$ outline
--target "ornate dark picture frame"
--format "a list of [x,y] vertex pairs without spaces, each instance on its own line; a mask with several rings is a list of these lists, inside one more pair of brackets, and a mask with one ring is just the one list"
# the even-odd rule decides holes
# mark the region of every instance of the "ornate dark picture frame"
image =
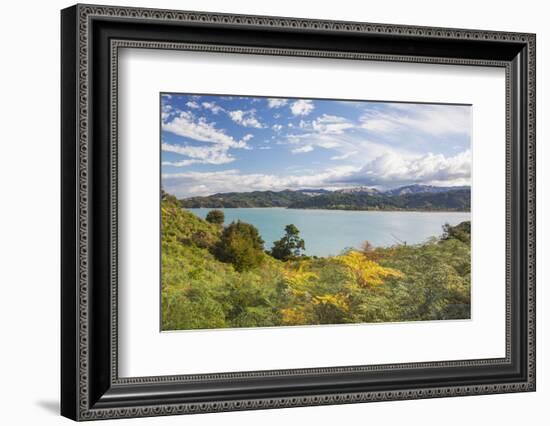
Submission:
[[[62,281],[61,414],[75,420],[84,420],[256,409],[528,391],[535,391],[535,35],[531,34],[345,22],[83,5],[76,5],[61,11],[62,89]],[[117,341],[117,57],[120,47],[192,50],[368,60],[503,67],[506,71],[506,175],[507,210],[506,215],[506,354],[505,358],[367,366],[329,366],[325,368],[177,376],[118,378]]]

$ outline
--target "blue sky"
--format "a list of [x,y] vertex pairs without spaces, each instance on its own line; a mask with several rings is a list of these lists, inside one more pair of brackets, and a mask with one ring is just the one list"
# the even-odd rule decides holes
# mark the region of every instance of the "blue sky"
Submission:
[[161,94],[161,112],[162,186],[166,191],[179,197],[202,196],[221,192],[313,188],[337,189],[359,185],[387,189],[415,183],[442,186],[469,185],[471,172],[471,106],[283,98],[252,97],[213,95]]

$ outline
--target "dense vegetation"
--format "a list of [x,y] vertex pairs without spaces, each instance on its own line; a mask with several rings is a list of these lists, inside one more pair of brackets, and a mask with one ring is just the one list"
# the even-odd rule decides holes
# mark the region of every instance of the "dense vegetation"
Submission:
[[180,201],[182,207],[191,208],[198,208],[202,207],[209,208],[240,208],[263,207],[287,207],[295,202],[308,199],[310,197],[307,193],[296,191],[285,190],[283,191],[271,191],[235,192],[216,194],[210,196],[200,197],[193,197],[181,200]]
[[182,207],[191,208],[234,208],[265,207],[280,207],[310,209],[374,210],[416,210],[439,211],[470,211],[470,191],[468,187],[453,188],[419,187],[408,186],[384,193],[375,190],[371,191],[331,191],[321,190],[316,192],[310,191],[260,191],[241,193],[236,192],[219,194],[203,197],[191,197],[180,201]]
[[311,258],[301,255],[301,242],[296,229],[281,230],[281,247],[290,250],[291,255],[280,261],[266,252],[260,237],[253,226],[237,221],[224,227],[201,219],[181,207],[174,197],[164,194],[161,205],[162,215],[162,330],[350,323],[456,319],[470,318],[470,262],[469,221],[455,227],[446,227],[442,236],[420,245],[399,245],[387,248],[374,248],[367,243],[362,250],[348,250],[337,256],[322,258]]
[[319,209],[364,210],[421,210],[470,211],[470,189],[433,193],[414,193],[402,195],[369,194],[361,193],[336,193],[324,194],[304,200],[294,202],[287,207],[292,208]]

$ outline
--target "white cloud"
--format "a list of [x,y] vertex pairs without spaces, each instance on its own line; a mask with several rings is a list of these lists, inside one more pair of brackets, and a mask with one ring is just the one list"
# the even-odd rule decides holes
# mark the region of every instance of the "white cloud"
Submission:
[[287,104],[288,102],[288,100],[287,99],[275,98],[269,98],[267,99],[268,107],[271,108],[279,108]]
[[275,124],[272,126],[272,130],[276,131],[277,132],[278,132],[284,127],[280,124]]
[[351,151],[340,155],[333,156],[329,159],[334,160],[342,160],[347,159],[352,156],[355,155],[359,154],[358,153],[357,151]]
[[162,162],[162,166],[163,166],[184,167],[190,165],[198,163],[202,163],[200,162],[202,161],[198,160],[188,159],[190,160],[173,161],[175,162],[169,161],[164,161]]
[[300,99],[292,103],[290,107],[292,114],[298,116],[305,116],[309,114],[314,110],[314,106],[312,101],[310,100],[304,100]]
[[235,110],[233,111],[228,111],[229,117],[235,122],[245,127],[260,128],[264,127],[260,123],[255,116],[255,110],[244,111],[240,110]]
[[202,106],[206,109],[210,110],[213,114],[217,114],[221,111],[224,111],[224,109],[220,106],[213,102],[202,102]]
[[161,116],[162,122],[167,121],[173,114],[173,109],[172,105],[168,104],[162,104],[161,111]]
[[214,123],[208,123],[204,117],[196,119],[190,112],[184,111],[171,120],[163,122],[162,126],[162,130],[184,137],[198,141],[204,142],[208,142],[232,148],[248,148],[245,140],[236,141],[232,136],[227,135],[223,129],[217,129]]
[[470,183],[471,175],[471,153],[469,149],[451,157],[446,157],[441,154],[428,153],[423,155],[405,156],[389,151],[364,165],[359,171],[347,177],[346,181],[362,184],[387,187],[393,187],[407,184],[418,183],[437,185],[464,185]]
[[330,149],[339,148],[342,144],[338,141],[333,139],[325,138],[324,139],[320,139],[315,145],[326,149]]
[[416,131],[435,136],[441,136],[447,134],[470,134],[471,130],[471,107],[459,105],[400,104],[396,103],[383,111],[370,111],[362,116],[360,120],[362,128],[373,132],[382,133],[393,133],[403,131]]
[[375,186],[381,188],[390,188],[415,183],[438,185],[470,185],[471,152],[467,150],[450,158],[439,154],[428,154],[410,157],[388,152],[367,163],[363,167],[347,165],[329,168],[321,172],[296,172],[292,175],[273,175],[256,173],[244,174],[234,169],[216,172],[200,172],[166,173],[162,176],[164,186],[167,191],[178,196],[207,195],[215,193],[235,191],[274,190],[309,188],[323,188],[332,189],[360,185]]
[[292,149],[291,152],[295,154],[298,153],[305,153],[310,152],[314,150],[313,146],[309,145],[305,145],[300,147]]
[[[351,129],[355,127],[354,123],[345,118],[326,114],[324,114],[312,122],[312,129],[320,134],[342,134],[346,130]],[[301,126],[302,122],[301,121],[300,126]]]
[[[310,132],[311,133],[291,134],[287,135],[285,140],[277,143],[280,144],[289,144],[293,145],[300,144],[304,147],[306,146],[317,147],[321,147],[327,149],[332,149],[342,147],[343,143],[335,137],[331,135],[327,135],[314,132]],[[303,151],[299,151],[295,149],[291,152],[307,152],[312,150],[310,149]]]
[[194,109],[199,109],[200,107],[200,106],[197,102],[193,101],[188,101],[186,104],[187,107]]
[[234,191],[238,188],[238,191],[271,190],[277,191],[285,189],[314,188],[326,188],[331,182],[351,173],[357,169],[349,166],[342,166],[325,170],[321,173],[284,176],[260,174],[243,174],[238,170],[233,169],[215,172],[197,172],[167,173],[162,175],[163,187],[166,191],[180,197],[184,197],[196,195],[206,195]]
[[196,163],[217,165],[230,163],[236,159],[226,150],[228,149],[224,146],[188,146],[162,143],[161,147],[162,151],[174,153],[189,157],[189,159],[174,162],[164,161],[162,165],[181,167]]

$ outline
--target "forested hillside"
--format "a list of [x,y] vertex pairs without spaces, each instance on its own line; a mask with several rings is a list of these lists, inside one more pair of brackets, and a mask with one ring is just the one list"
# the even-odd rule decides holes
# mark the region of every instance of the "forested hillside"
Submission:
[[296,228],[281,229],[281,238],[275,252],[264,246],[253,226],[244,223],[220,224],[218,219],[210,223],[185,210],[174,197],[164,194],[161,205],[162,217],[162,330],[274,326],[456,319],[470,318],[470,263],[469,222],[456,227],[448,227],[437,237],[424,244],[411,246],[402,245],[386,248],[375,248],[366,243],[362,250],[348,250],[337,256],[322,258],[311,258],[299,255],[300,239]]
[[446,188],[439,190],[434,187],[414,188],[410,186],[386,193],[375,191],[355,191],[351,190],[333,191],[322,190],[317,192],[299,190],[295,191],[286,190],[277,192],[273,191],[237,192],[219,194],[203,197],[191,197],[180,201],[182,207],[191,208],[239,208],[262,207],[279,207],[309,209],[369,210],[385,210],[389,211],[402,210],[443,211],[470,211],[470,188],[461,187],[460,189]]

